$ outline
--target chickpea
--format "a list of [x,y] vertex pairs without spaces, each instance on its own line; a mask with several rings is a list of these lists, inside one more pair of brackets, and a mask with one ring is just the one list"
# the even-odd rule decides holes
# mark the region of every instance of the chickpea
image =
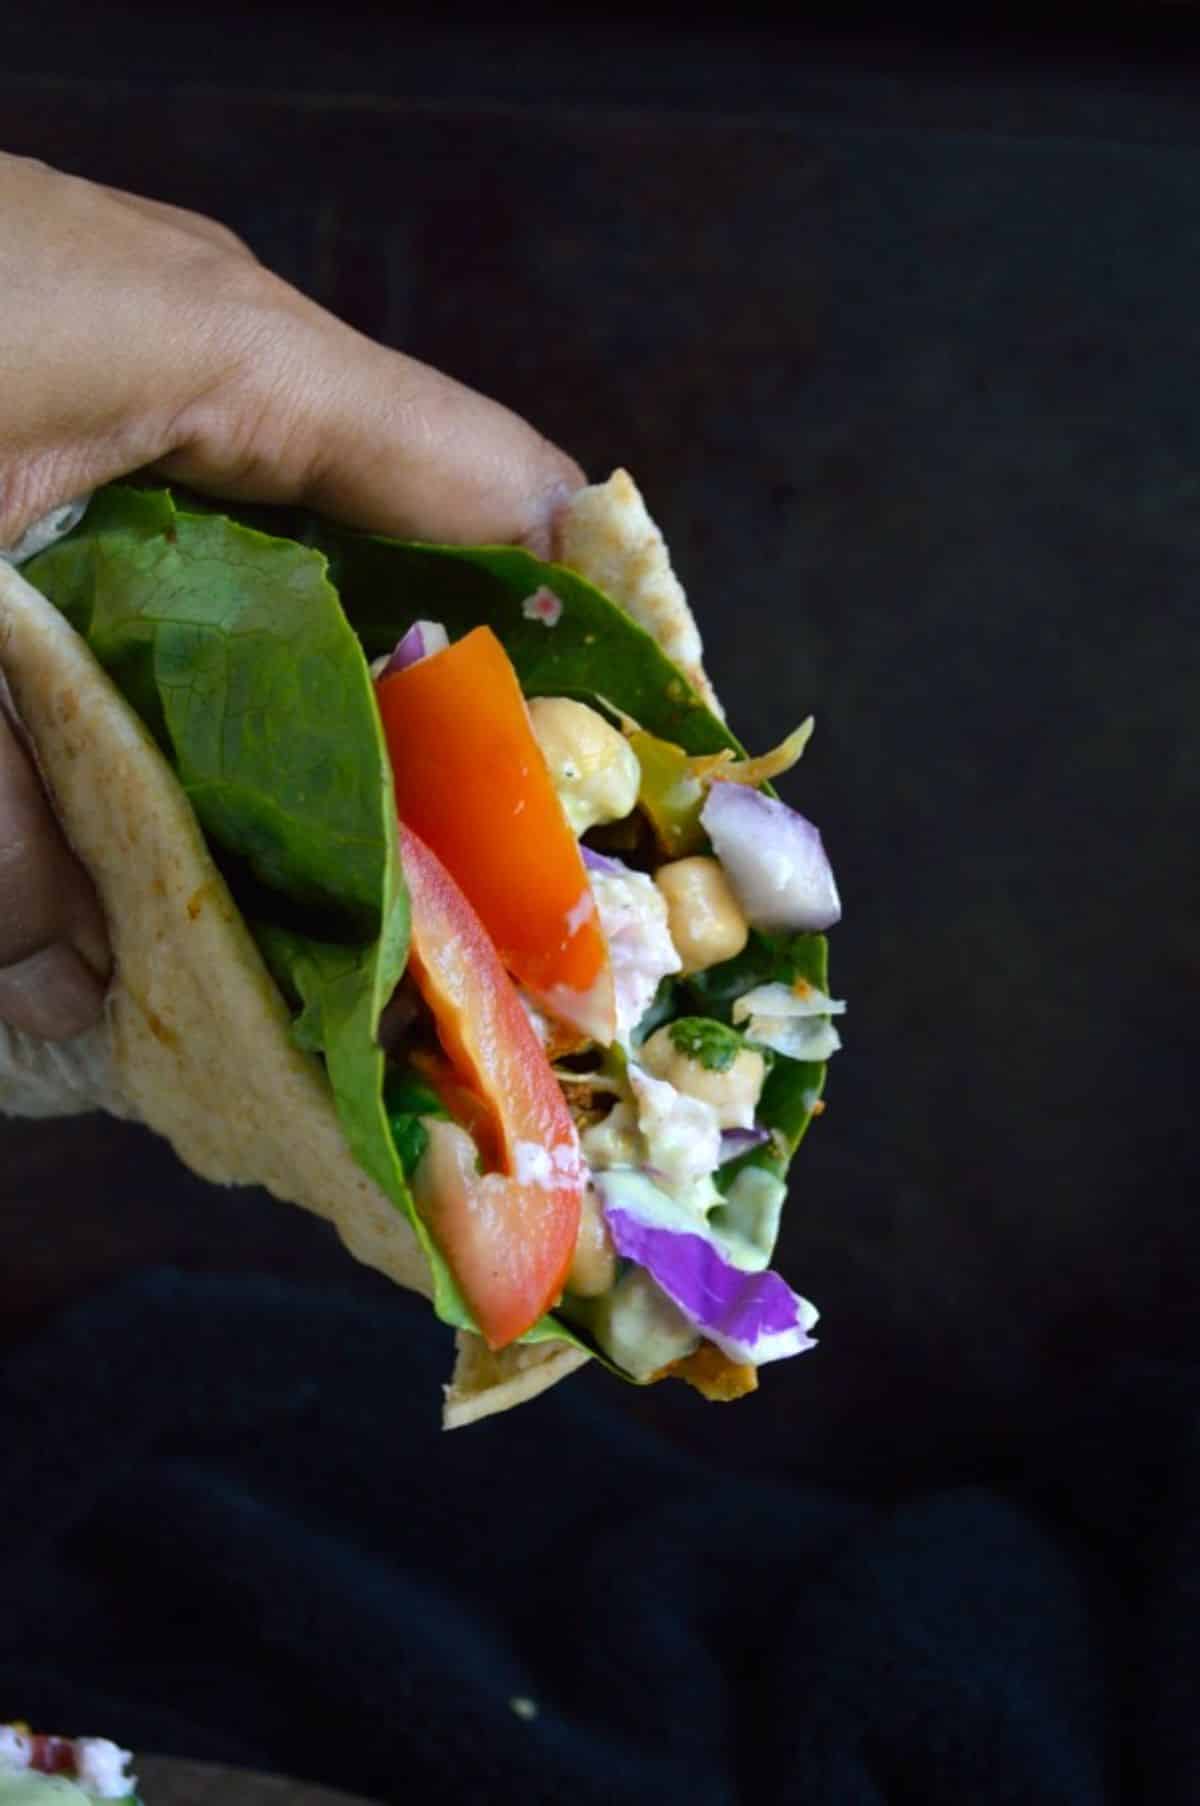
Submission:
[[661,866],[654,878],[667,904],[671,936],[682,961],[684,975],[695,973],[738,955],[748,943],[749,925],[717,859],[698,855]]
[[720,1129],[753,1127],[756,1109],[766,1074],[766,1066],[762,1054],[754,1049],[740,1048],[724,1071],[707,1068],[674,1044],[670,1024],[659,1029],[643,1044],[638,1056],[640,1062],[653,1076],[667,1081],[678,1091],[708,1105],[714,1111]]
[[594,1189],[590,1184],[585,1188],[579,1233],[572,1262],[566,1282],[566,1290],[581,1297],[595,1297],[607,1292],[616,1280],[616,1259],[610,1237],[599,1208]]
[[639,762],[628,740],[593,708],[569,698],[539,697],[528,704],[535,734],[550,770],[552,780],[573,832],[578,836],[591,827],[619,820],[631,813],[636,803],[641,777]]

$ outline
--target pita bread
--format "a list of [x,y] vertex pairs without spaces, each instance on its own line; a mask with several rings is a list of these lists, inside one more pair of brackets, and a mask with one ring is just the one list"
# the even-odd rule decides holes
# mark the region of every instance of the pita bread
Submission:
[[673,570],[663,536],[646,509],[643,499],[628,472],[618,469],[605,484],[585,488],[574,497],[561,524],[562,560],[625,609],[658,643],[715,713],[723,719],[723,712],[703,665],[702,641],[684,591]]
[[[65,618],[10,565],[0,560],[0,668],[32,743],[49,794],[72,846],[95,881],[109,927],[115,966],[102,1025],[74,1042],[50,1046],[0,1027],[0,1109],[10,1114],[63,1115],[99,1108],[137,1119],[166,1137],[190,1169],[215,1184],[255,1184],[332,1222],[353,1257],[428,1298],[432,1288],[427,1264],[408,1222],[354,1161],[346,1146],[322,1066],[291,1040],[289,1013],[211,857],[185,795],[152,739]],[[584,490],[567,509],[563,559],[630,611],[713,701],[702,666],[699,635],[658,533],[627,473],[617,472],[608,483]],[[587,1354],[565,1343],[516,1345],[494,1355],[475,1336],[459,1335],[454,1377],[445,1392],[444,1427],[459,1427],[532,1398],[585,1363]]]

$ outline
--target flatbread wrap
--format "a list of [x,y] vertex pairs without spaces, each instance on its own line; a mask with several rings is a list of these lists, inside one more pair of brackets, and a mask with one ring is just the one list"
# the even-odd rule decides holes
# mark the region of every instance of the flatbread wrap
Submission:
[[0,1108],[46,1113],[97,1105],[144,1121],[209,1181],[257,1184],[330,1220],[352,1255],[427,1298],[458,1340],[442,1421],[454,1428],[528,1399],[593,1358],[635,1384],[677,1375],[718,1400],[753,1390],[759,1365],[809,1348],[816,1311],[770,1268],[792,1155],[821,1103],[826,1061],[839,1044],[823,936],[841,909],[818,831],[770,789],[803,752],[809,721],[771,753],[751,759],[726,727],[702,664],[700,639],[660,538],[630,478],[621,471],[569,505],[557,564],[513,548],[462,549],[400,543],[274,509],[222,513],[194,498],[118,485],[101,492],[66,537],[16,569],[0,563],[0,667],[66,835],[96,883],[110,929],[115,967],[102,1026],[66,1051],[34,1047],[6,1030],[0,1052]]

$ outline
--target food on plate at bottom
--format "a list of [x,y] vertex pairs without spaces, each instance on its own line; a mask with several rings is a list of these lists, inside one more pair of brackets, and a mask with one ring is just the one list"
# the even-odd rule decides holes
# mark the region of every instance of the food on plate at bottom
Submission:
[[[192,497],[119,485],[99,493],[68,536],[17,572],[0,566],[0,660],[66,833],[96,882],[112,935],[115,969],[103,1026],[77,1050],[92,1101],[144,1120],[212,1181],[257,1184],[332,1219],[352,1254],[427,1296],[459,1341],[443,1419],[451,1428],[521,1402],[593,1358],[635,1384],[676,1376],[718,1400],[752,1391],[760,1366],[810,1348],[816,1310],[771,1268],[792,1154],[817,1113],[842,1006],[828,994],[825,933],[841,909],[819,831],[771,789],[802,758],[812,721],[754,757],[730,733],[704,669],[698,632],[659,535],[630,479],[621,472],[568,505],[556,564],[517,549],[405,544],[277,510],[239,509],[235,519]],[[38,1050],[25,1050],[32,1107],[49,1108]]]
[[35,1733],[26,1723],[0,1723],[0,1806],[52,1806],[57,1799],[67,1806],[72,1802],[123,1801],[129,1806],[139,1806],[136,1776],[130,1772],[131,1754],[109,1740],[95,1737],[68,1737]]

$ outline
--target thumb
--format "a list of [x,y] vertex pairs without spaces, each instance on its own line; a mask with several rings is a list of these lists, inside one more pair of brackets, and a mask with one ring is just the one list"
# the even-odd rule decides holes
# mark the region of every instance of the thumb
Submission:
[[89,1026],[100,1014],[109,959],[102,917],[91,883],[70,853],[0,694],[0,1022],[49,1040],[71,1037]]
[[174,421],[170,453],[155,465],[162,474],[227,498],[299,504],[356,527],[450,543],[523,543],[548,553],[557,511],[586,480],[578,466],[517,415],[428,366],[365,338],[259,267],[247,266],[241,276],[251,293],[229,322],[235,349],[226,374]]

